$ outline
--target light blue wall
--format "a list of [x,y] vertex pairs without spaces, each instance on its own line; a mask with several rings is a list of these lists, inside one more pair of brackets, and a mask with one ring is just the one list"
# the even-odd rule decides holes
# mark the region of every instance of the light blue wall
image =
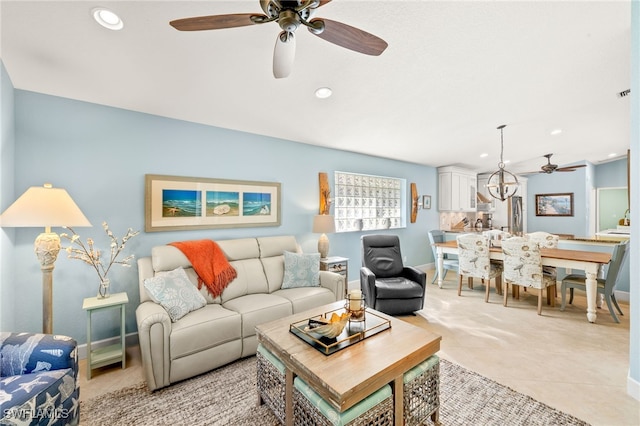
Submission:
[[[0,62],[0,212],[4,211],[14,200],[14,101],[14,89],[9,76],[1,60]],[[12,249],[15,237],[15,230],[10,228],[0,228],[0,330],[14,330],[15,307],[14,286],[10,285],[14,273],[13,262],[14,251]]]
[[631,5],[631,93],[635,94],[631,96],[631,139],[630,143],[631,155],[631,185],[631,248],[630,257],[631,261],[630,320],[630,351],[629,355],[630,363],[628,386],[629,394],[640,400],[640,338],[640,285],[640,239],[640,197],[638,197],[638,188],[640,188],[640,162],[639,158],[640,150],[640,9],[640,1],[634,0]]
[[[311,233],[312,219],[318,208],[318,172],[327,172],[332,180],[334,170],[398,177],[416,183],[420,194],[431,194],[435,200],[437,172],[434,168],[233,131],[25,91],[15,90],[16,119],[15,192],[19,195],[29,187],[49,182],[68,191],[94,226],[75,230],[84,238],[91,236],[106,249],[107,243],[100,225],[105,219],[118,237],[129,228],[144,230],[144,174],[157,174],[282,182],[282,225],[278,227],[247,228],[198,231],[144,233],[127,243],[127,251],[138,256],[149,256],[151,247],[179,240],[206,238],[217,240],[251,236],[295,235],[305,252],[316,252],[318,235]],[[81,308],[83,298],[96,295],[98,282],[96,274],[84,263],[68,259],[61,251],[54,273],[54,330],[74,337],[82,343],[86,341],[85,314]],[[33,254],[33,241],[40,229],[16,229],[16,271],[14,285],[26,297],[22,314],[16,318],[16,329],[39,331],[41,318],[41,283],[39,266]],[[417,223],[408,225],[406,229],[387,231],[399,234],[408,265],[426,264],[432,257],[425,233],[438,225],[437,209],[420,210]],[[127,291],[130,301],[127,308],[127,332],[136,332],[134,312],[139,300],[136,268],[116,268],[110,276],[114,292]],[[357,280],[360,258],[359,233],[330,234],[331,254],[350,258],[349,280]],[[117,335],[118,321],[105,313],[105,320],[98,321],[96,339]]]
[[627,175],[626,171],[627,167],[627,160],[625,159],[618,160],[602,164],[596,166],[595,187],[598,188],[627,187]]
[[[527,199],[528,211],[527,216],[528,232],[543,231],[559,234],[572,234],[583,237],[589,235],[588,220],[590,212],[589,207],[589,196],[594,184],[594,166],[589,164],[584,168],[580,168],[573,172],[566,173],[540,174],[529,176],[527,183]],[[570,217],[535,216],[535,194],[574,193],[574,216]]]

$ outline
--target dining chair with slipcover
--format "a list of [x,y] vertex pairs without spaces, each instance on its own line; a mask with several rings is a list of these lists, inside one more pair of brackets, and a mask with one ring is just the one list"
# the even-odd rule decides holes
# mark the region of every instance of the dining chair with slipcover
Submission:
[[360,272],[361,289],[367,306],[390,315],[410,314],[423,308],[425,295],[426,273],[410,266],[404,266],[400,246],[400,241],[398,235],[374,234],[361,236],[362,265]]
[[491,229],[493,230],[482,231],[482,235],[486,237],[491,240],[501,240],[509,238],[512,235],[508,232],[496,229]]
[[[437,230],[433,230],[428,232],[428,236],[436,264],[435,273],[431,283],[433,284],[438,277],[437,258],[437,250],[434,244],[439,243],[445,242],[445,235],[444,231]],[[443,256],[443,266],[444,274],[441,280],[445,280],[448,270],[453,270],[457,272],[459,267],[458,263],[458,259],[451,258],[446,252]]]
[[[615,290],[617,282],[620,276],[620,271],[625,263],[629,252],[628,245],[628,241],[615,245],[612,255],[606,274],[604,278],[597,278],[597,293],[603,295],[608,307],[610,313],[613,319],[618,324],[620,321],[613,308],[614,305],[619,314],[624,315],[615,297]],[[562,301],[561,310],[565,310],[566,290],[570,289],[570,295],[569,304],[573,303],[573,292],[574,288],[586,290],[586,278],[584,274],[571,274],[563,278],[561,285]]]
[[538,290],[537,314],[541,316],[542,304],[542,293],[545,288],[549,299],[551,290],[555,292],[556,280],[556,270],[546,271],[543,269],[540,250],[538,243],[527,238],[523,237],[513,237],[502,241],[502,249],[504,257],[504,282],[503,286],[504,300],[504,306],[507,306],[507,301],[508,285],[516,286],[522,286],[526,288],[534,288]]
[[[552,234],[544,231],[537,231],[535,232],[528,233],[524,236],[532,241],[537,242],[540,248],[551,248],[553,249],[558,248],[559,239],[559,235]],[[543,270],[551,274],[555,272],[557,276],[556,268],[552,266],[543,265]],[[557,286],[554,292],[555,296],[557,296]]]
[[502,272],[502,264],[490,261],[490,254],[489,239],[479,234],[465,234],[457,236],[457,242],[459,254],[459,273],[458,296],[461,296],[463,276],[467,277],[471,286],[473,278],[480,278],[485,285],[485,302],[488,302],[491,280],[494,279],[497,293],[500,293],[500,287]]
[[558,248],[559,236],[557,235],[542,231],[535,231],[537,232],[528,233],[524,236],[529,240],[537,242],[540,248]]

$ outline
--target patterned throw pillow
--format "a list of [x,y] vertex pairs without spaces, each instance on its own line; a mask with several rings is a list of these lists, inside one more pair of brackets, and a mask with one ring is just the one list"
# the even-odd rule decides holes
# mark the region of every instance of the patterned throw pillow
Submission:
[[319,286],[319,265],[320,253],[308,254],[301,254],[284,251],[284,275],[282,288],[310,287]]
[[144,279],[144,285],[151,299],[155,302],[160,304],[168,313],[172,321],[175,322],[190,312],[204,307],[207,303],[205,299],[195,286],[189,279],[183,268],[177,268],[175,270],[150,278]]

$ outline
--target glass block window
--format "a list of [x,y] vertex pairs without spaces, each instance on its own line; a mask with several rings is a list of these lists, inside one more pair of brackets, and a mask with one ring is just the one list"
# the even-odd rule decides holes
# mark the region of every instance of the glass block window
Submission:
[[334,209],[336,232],[364,231],[406,227],[406,180],[397,178],[367,175],[335,171],[334,176]]

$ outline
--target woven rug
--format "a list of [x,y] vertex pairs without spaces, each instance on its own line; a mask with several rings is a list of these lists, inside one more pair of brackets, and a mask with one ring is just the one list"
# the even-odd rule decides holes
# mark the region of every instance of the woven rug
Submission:
[[[150,393],[144,383],[109,393],[81,403],[81,425],[139,425],[143,426],[160,425],[273,425],[280,424],[266,406],[257,406],[256,377],[256,357],[250,357],[202,375]],[[440,380],[440,421],[443,426],[457,425],[588,425],[582,421],[451,362],[441,360]]]

